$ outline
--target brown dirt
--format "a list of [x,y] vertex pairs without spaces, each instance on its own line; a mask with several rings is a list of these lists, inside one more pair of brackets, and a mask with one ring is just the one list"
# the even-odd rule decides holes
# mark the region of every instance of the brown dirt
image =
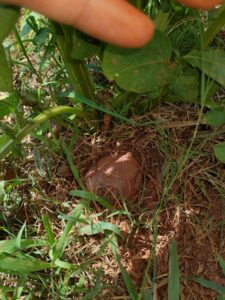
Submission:
[[[217,257],[219,253],[225,260],[224,241],[225,232],[224,228],[225,212],[224,194],[225,188],[224,180],[225,176],[224,165],[220,164],[214,159],[213,146],[218,137],[203,121],[200,125],[189,159],[180,172],[171,187],[162,199],[162,194],[173,180],[184,152],[191,141],[197,118],[197,109],[190,107],[176,107],[169,104],[154,110],[150,114],[135,121],[155,120],[159,124],[153,127],[147,126],[136,127],[125,125],[119,125],[105,131],[100,131],[93,136],[84,135],[77,141],[73,152],[74,162],[79,171],[82,180],[91,166],[105,156],[120,153],[132,152],[142,166],[143,172],[142,188],[138,196],[126,202],[127,209],[131,214],[132,222],[129,218],[122,216],[114,216],[109,220],[121,228],[123,238],[119,242],[119,247],[122,263],[139,289],[143,283],[144,274],[149,260],[151,261],[149,275],[153,273],[153,259],[155,250],[157,258],[157,267],[155,295],[161,300],[167,299],[169,253],[168,248],[173,238],[177,241],[181,279],[181,299],[216,299],[216,293],[199,285],[190,280],[190,276],[203,278],[225,286],[225,278],[218,263]],[[63,213],[69,213],[79,200],[68,198],[67,192],[78,187],[75,182],[68,166],[62,161],[55,166],[54,174],[50,183],[40,183],[47,196],[58,201],[43,204],[39,193],[34,198],[36,203],[29,204],[24,202],[21,206],[22,214],[17,210],[17,215],[23,214],[28,223],[32,223],[31,215],[46,212],[51,215],[52,222],[56,221],[57,213],[54,206],[58,205]],[[104,272],[103,281],[109,285],[101,294],[98,299],[126,299],[127,293],[121,278],[120,271],[109,249],[103,257],[99,257],[92,266],[93,271],[101,267]],[[79,246],[84,248],[84,253],[94,251],[102,237],[79,238]],[[153,222],[156,211],[160,203],[162,204],[157,220],[158,230],[156,248],[154,251],[154,226]],[[72,253],[78,247],[78,243],[67,250],[68,259],[73,262],[77,259]],[[118,209],[124,210],[124,203],[119,197],[113,205]],[[150,275],[146,277],[144,288],[151,287]],[[96,204],[93,208],[94,212],[102,212],[103,208]],[[63,203],[66,198],[71,207],[64,207]],[[57,223],[55,230],[60,230]],[[85,248],[88,243],[89,250]],[[102,216],[96,219],[101,220]]]

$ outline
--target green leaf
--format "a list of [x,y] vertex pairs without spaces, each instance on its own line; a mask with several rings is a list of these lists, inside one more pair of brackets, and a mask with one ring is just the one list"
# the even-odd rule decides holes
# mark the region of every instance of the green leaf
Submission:
[[14,273],[21,274],[26,274],[43,270],[52,268],[52,265],[48,263],[36,260],[32,261],[18,258],[10,257],[3,254],[1,254],[0,257],[0,272]]
[[204,33],[202,39],[203,43],[203,47],[205,48],[212,42],[215,37],[224,26],[225,24],[225,5],[222,5],[218,10],[218,14],[217,12],[216,17],[212,22],[208,28]]
[[194,67],[198,68],[208,76],[222,85],[225,86],[225,51],[224,51],[220,49],[209,49],[211,50],[206,50],[202,51],[194,50],[192,51],[183,58]]
[[214,151],[217,159],[222,162],[225,163],[225,142],[218,144],[214,146]]
[[0,43],[4,42],[3,41],[13,29],[14,26],[19,16],[19,10],[18,8],[14,6],[4,5],[0,4]]
[[152,293],[152,289],[149,289],[145,292],[143,300],[152,300],[153,298]]
[[11,70],[8,63],[5,52],[4,48],[0,43],[0,92],[5,92],[12,93],[13,89],[13,79],[12,75]]
[[49,37],[50,31],[50,29],[46,27],[42,28],[40,28],[36,34],[33,40],[34,45],[36,45],[35,51],[37,52],[40,51],[40,50],[45,44]]
[[50,119],[60,114],[67,113],[74,114],[79,113],[79,110],[75,108],[67,106],[56,106],[44,111],[32,120],[20,130],[18,131],[16,135],[15,140],[6,135],[4,135],[0,137],[0,158],[5,155],[9,154],[15,144],[16,143],[20,143],[26,136],[28,134],[34,130],[40,125],[49,119]]
[[71,55],[70,53],[71,58],[78,60],[83,60],[87,58],[93,57],[95,55],[99,54],[99,53],[101,49],[101,43],[97,40],[77,30],[75,30],[73,31],[72,40],[72,46]]
[[84,208],[84,205],[81,201],[72,212],[69,216],[72,218],[67,222],[67,223],[59,240],[56,246],[56,247],[53,258],[54,261],[59,258],[62,254],[67,244],[69,235],[74,225],[78,222]]
[[[6,254],[10,254],[18,250],[17,246],[17,242],[15,238],[14,240],[6,240],[0,241],[0,254],[4,253]],[[20,246],[20,250],[28,249],[34,247],[46,246],[47,244],[47,242],[43,240],[35,240],[27,239],[25,240],[21,240]]]
[[173,100],[181,101],[194,102],[199,102],[200,96],[200,80],[199,71],[190,67],[187,63],[183,64],[184,63],[179,63],[174,71],[174,75],[171,79],[169,86],[170,91],[173,93]]
[[26,226],[26,221],[21,228],[16,238],[16,247],[19,249],[21,249],[22,243],[22,236]]
[[15,93],[9,95],[9,93],[1,92],[0,90],[0,118],[1,118],[11,113],[15,112],[16,109],[19,103],[19,99],[17,94]]
[[48,215],[42,215],[42,219],[43,223],[47,236],[49,244],[52,246],[55,244],[55,240],[54,235],[49,219]]
[[225,300],[225,294],[221,295],[219,295],[217,296],[217,300]]
[[199,278],[195,277],[197,278],[189,278],[192,280],[198,283],[204,287],[215,290],[217,292],[221,294],[224,294],[225,292],[225,287],[222,286],[211,281],[203,279],[204,278]]
[[205,119],[208,124],[212,126],[223,126],[221,125],[225,124],[225,111],[221,108],[222,109],[217,109],[209,111],[205,116]]
[[78,197],[91,201],[97,202],[104,207],[108,209],[113,210],[113,206],[110,204],[104,199],[95,195],[95,194],[86,191],[80,190],[74,190],[69,193],[69,194],[74,197]]
[[101,222],[100,220],[100,222],[89,225],[87,225],[81,228],[79,232],[80,232],[80,235],[94,235],[105,231],[109,231],[115,233],[120,236],[121,236],[121,234],[119,228],[111,223],[107,222]]
[[104,53],[103,64],[103,71],[106,77],[111,80],[115,80],[117,84],[125,90],[141,93],[147,92],[161,88],[167,84],[171,75],[171,71],[172,69],[170,60],[172,52],[170,40],[166,35],[158,30],[156,30],[153,38],[145,47],[138,49],[126,49],[117,47],[112,45],[108,45]]
[[179,263],[177,249],[177,245],[175,240],[173,240],[170,245],[170,250],[169,248],[170,253],[169,262],[169,270],[168,289],[168,300],[179,300],[180,288],[180,278]]
[[18,279],[17,284],[15,288],[13,298],[16,299],[21,299],[22,294],[23,290],[26,285],[26,276],[22,275],[19,277],[19,281]]
[[130,297],[133,300],[137,300],[138,298],[138,294],[135,287],[133,282],[126,270],[123,266],[121,262],[121,259],[119,253],[116,237],[114,236],[112,236],[112,238],[109,243],[112,250],[114,256],[120,268],[122,274],[123,280],[125,284]]

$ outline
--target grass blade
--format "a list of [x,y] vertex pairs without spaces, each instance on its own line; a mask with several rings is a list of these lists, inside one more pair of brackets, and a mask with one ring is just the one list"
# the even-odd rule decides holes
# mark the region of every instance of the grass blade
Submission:
[[91,201],[97,202],[104,207],[110,210],[114,210],[113,206],[110,204],[104,199],[95,195],[95,194],[86,191],[80,190],[72,190],[69,194],[74,197],[79,197],[83,199],[85,199]]
[[19,249],[21,249],[21,244],[23,232],[25,228],[26,224],[26,221],[21,228],[16,238],[16,247]]
[[118,235],[121,236],[121,235],[120,231],[118,227],[108,222],[101,222],[100,220],[100,222],[89,225],[87,225],[81,228],[79,232],[80,232],[80,235],[94,235],[105,231],[109,231]]
[[[0,255],[4,253],[6,254],[10,254],[18,250],[16,239],[12,239],[14,240],[6,240],[0,241]],[[27,249],[34,247],[39,247],[46,246],[47,244],[47,242],[43,240],[36,240],[29,239],[25,240],[21,240],[20,246],[20,250]]]
[[67,160],[72,171],[75,179],[79,185],[81,189],[84,189],[84,186],[80,178],[79,173],[76,167],[75,167],[71,153],[67,147],[65,142],[66,141],[62,140],[62,146],[67,158]]
[[51,246],[53,246],[55,243],[54,233],[53,233],[50,222],[49,223],[49,219],[47,215],[42,215],[42,217],[43,225],[44,225],[47,236],[48,241]]
[[203,286],[204,287],[209,288],[207,289],[212,289],[221,294],[225,294],[225,287],[222,286],[211,281],[201,278],[193,277],[195,278],[190,278],[191,280],[196,282]]
[[120,268],[122,274],[123,280],[125,284],[130,297],[131,297],[132,300],[137,300],[138,298],[138,294],[132,280],[127,272],[123,266],[121,262],[120,256],[119,254],[117,242],[115,236],[110,240],[109,244],[111,248],[115,258]]
[[81,203],[77,205],[77,206],[70,215],[72,218],[68,221],[60,238],[56,246],[56,249],[54,254],[53,261],[54,261],[60,257],[67,244],[67,240],[71,230],[74,225],[76,224],[77,220],[79,220],[81,214],[84,208],[84,204]]
[[180,276],[179,265],[177,249],[177,245],[175,240],[174,239],[171,243],[170,248],[169,267],[169,273],[168,292],[168,300],[179,300],[180,284]]
[[26,274],[43,270],[50,269],[52,268],[52,265],[48,263],[36,260],[32,261],[16,258],[11,257],[1,254],[0,257],[0,272],[5,272],[15,274]]
[[219,254],[218,256],[218,260],[223,273],[225,276],[225,262],[221,256]]

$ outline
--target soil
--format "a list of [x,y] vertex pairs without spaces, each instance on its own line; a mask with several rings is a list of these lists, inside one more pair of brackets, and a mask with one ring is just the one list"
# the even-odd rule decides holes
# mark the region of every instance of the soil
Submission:
[[[151,114],[139,118],[135,121],[157,120],[158,126],[111,125],[107,130],[100,130],[96,135],[86,135],[79,138],[76,143],[73,152],[74,162],[83,181],[92,165],[108,155],[115,155],[122,153],[132,152],[143,170],[143,176],[141,188],[137,195],[126,201],[124,207],[124,201],[119,197],[112,203],[116,209],[121,210],[125,207],[130,212],[132,221],[126,216],[111,216],[110,222],[120,227],[123,236],[119,241],[119,248],[122,264],[130,275],[138,289],[143,285],[147,290],[152,284],[154,253],[156,253],[157,263],[154,293],[156,299],[167,299],[169,264],[169,247],[172,240],[176,239],[178,252],[181,284],[180,299],[216,299],[217,293],[194,282],[195,277],[206,279],[223,286],[225,285],[225,277],[218,262],[218,254],[225,259],[224,236],[225,204],[224,199],[225,183],[224,185],[225,171],[224,166],[216,161],[213,152],[213,146],[218,137],[217,133],[213,134],[211,129],[203,121],[199,126],[199,130],[190,153],[190,157],[180,170],[179,166],[184,156],[184,151],[191,142],[197,119],[197,109],[192,107],[178,107],[166,105],[152,111]],[[93,270],[100,268],[104,271],[103,281],[107,286],[102,292],[98,299],[129,299],[127,292],[121,277],[121,272],[109,249],[104,257],[98,259],[92,266]],[[40,184],[49,198],[54,198],[63,203],[68,196],[68,191],[79,188],[74,179],[69,167],[62,161],[55,166],[54,175],[49,183],[44,180]],[[32,224],[35,214],[46,212],[51,216],[51,222],[58,222],[55,204],[51,202],[47,205],[43,205],[37,194],[33,203],[23,203],[17,213],[17,219],[26,219],[28,224]],[[102,236],[92,237],[88,241],[83,238],[79,239],[80,244],[92,243],[95,248]],[[103,213],[104,209],[100,205],[94,204],[92,213]],[[75,262],[72,245],[67,251],[69,261]],[[69,213],[79,200],[71,198],[71,207],[65,208],[65,213]],[[156,223],[158,232],[155,248],[154,245],[154,234]],[[149,272],[144,276],[149,261],[150,263]],[[15,215],[10,220],[15,222]],[[100,215],[97,220],[102,220]]]

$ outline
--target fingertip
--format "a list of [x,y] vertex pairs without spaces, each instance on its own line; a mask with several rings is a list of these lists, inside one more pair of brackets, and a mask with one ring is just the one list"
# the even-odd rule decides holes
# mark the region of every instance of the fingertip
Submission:
[[223,4],[221,3],[225,1],[223,0],[176,0],[183,5],[191,7],[196,9],[200,9],[209,10],[213,8],[218,5]]

